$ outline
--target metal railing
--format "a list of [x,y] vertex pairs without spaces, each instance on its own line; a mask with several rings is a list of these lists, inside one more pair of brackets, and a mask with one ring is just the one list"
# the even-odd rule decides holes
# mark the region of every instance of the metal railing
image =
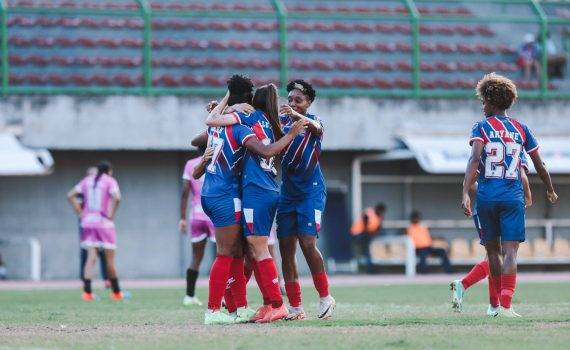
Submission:
[[[0,27],[1,91],[2,95],[13,94],[94,94],[165,95],[208,95],[221,93],[225,89],[214,87],[162,87],[153,85],[152,76],[152,31],[152,20],[153,16],[184,18],[247,18],[252,19],[267,18],[268,12],[213,10],[185,10],[153,9],[147,0],[133,0],[138,5],[138,10],[126,8],[80,8],[52,7],[48,8],[28,7],[8,7],[5,0],[0,0]],[[142,69],[143,84],[139,87],[125,87],[111,86],[107,87],[85,86],[60,87],[46,86],[10,86],[8,14],[40,14],[58,15],[79,15],[140,17],[143,23],[142,38]],[[421,40],[420,25],[424,23],[442,22],[449,23],[508,23],[535,24],[540,27],[540,45],[544,49],[549,25],[570,25],[570,18],[550,18],[540,5],[546,1],[535,0],[475,0],[480,4],[528,5],[532,10],[535,16],[503,15],[490,15],[485,17],[450,15],[421,15],[416,4],[428,3],[465,4],[469,2],[460,0],[399,0],[408,13],[386,14],[382,13],[312,12],[288,12],[283,0],[270,0],[278,23],[279,51],[280,64],[279,73],[279,81],[282,91],[287,84],[289,75],[288,54],[288,37],[287,24],[289,20],[361,20],[409,22],[411,30],[411,79],[412,85],[411,89],[379,89],[349,88],[345,89],[333,88],[321,89],[318,95],[332,97],[355,96],[380,97],[434,98],[473,98],[474,92],[470,90],[425,89],[421,87]],[[519,92],[522,98],[546,98],[551,99],[570,98],[570,91],[550,91],[547,70],[547,51],[541,49],[541,76],[539,89]]]

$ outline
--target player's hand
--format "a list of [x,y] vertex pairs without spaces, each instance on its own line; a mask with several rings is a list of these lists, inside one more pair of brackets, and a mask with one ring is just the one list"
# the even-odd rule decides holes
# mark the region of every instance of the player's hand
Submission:
[[237,104],[230,106],[227,110],[226,108],[226,113],[236,112],[240,112],[246,114],[250,114],[254,112],[255,110],[256,109],[249,104],[245,103],[239,103],[241,104]]
[[300,133],[306,129],[309,122],[308,121],[303,119],[304,120],[299,120],[295,122],[289,132],[292,135],[296,135]]
[[212,146],[208,146],[205,151],[202,157],[202,159],[205,163],[206,162],[210,161],[212,157],[214,152],[214,148]]
[[553,191],[547,191],[547,197],[550,203],[554,204],[558,199],[558,195]]
[[464,214],[469,217],[472,216],[471,201],[468,193],[464,193],[463,196],[462,203],[462,207],[464,211]]
[[533,203],[532,197],[526,197],[525,195],[525,209],[531,207]]
[[210,101],[206,107],[207,112],[209,113],[219,104],[218,101],[214,100],[212,101]]
[[187,224],[185,219],[180,219],[178,226],[181,233],[185,233],[187,229]]
[[294,110],[288,105],[282,105],[279,109],[279,115],[286,115],[293,118],[294,119],[300,119],[302,116]]

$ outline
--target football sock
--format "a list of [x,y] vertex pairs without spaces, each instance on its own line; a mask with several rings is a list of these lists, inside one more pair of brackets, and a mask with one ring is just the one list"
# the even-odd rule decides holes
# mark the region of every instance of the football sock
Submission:
[[475,284],[485,278],[489,273],[489,268],[488,263],[485,259],[475,265],[471,270],[462,280],[462,284],[465,289],[467,289],[471,286]]
[[117,278],[111,279],[110,278],[111,286],[113,293],[120,293],[121,289],[120,291],[119,283]]
[[186,272],[186,295],[192,297],[194,297],[195,293],[195,287],[199,271],[188,268]]
[[516,284],[516,274],[512,274],[508,275],[503,274],[501,277],[501,289],[500,296],[501,306],[504,308],[510,308],[513,295],[515,290]]
[[244,273],[244,258],[233,258],[231,266],[230,275],[234,282],[230,284],[231,290],[235,303],[236,307],[247,307],[246,279]]
[[231,277],[229,281],[225,290],[224,299],[226,307],[228,313],[232,313],[236,311],[237,307],[232,294],[231,285]]
[[316,288],[320,297],[323,298],[329,296],[329,287],[328,280],[326,272],[322,271],[324,272],[317,273],[312,275],[313,280],[315,288]]
[[501,282],[501,276],[493,276],[489,274],[488,279],[489,283],[488,287],[489,293],[489,301],[492,307],[498,307],[500,304]]
[[211,268],[209,282],[208,309],[214,311],[220,309],[222,300],[227,284],[230,272],[233,257],[218,255],[215,260]]
[[246,283],[246,285],[249,281],[253,273],[253,269],[249,266],[244,265],[244,272]]
[[84,292],[89,294],[92,293],[91,280],[92,279],[83,279],[84,287]]
[[255,261],[251,261],[252,266],[254,275],[260,291],[262,295],[263,299],[263,304],[266,305],[272,304],[271,303],[269,296],[266,291],[262,282],[262,278],[261,273],[259,267],[259,263]]
[[257,262],[258,267],[262,280],[262,284],[271,302],[272,308],[278,308],[282,306],[283,302],[280,289],[278,278],[278,274],[276,266],[272,258],[268,258],[261,261]]
[[291,307],[300,307],[302,299],[301,298],[301,287],[299,281],[294,281],[292,282],[286,282],[285,284],[285,288],[289,303]]

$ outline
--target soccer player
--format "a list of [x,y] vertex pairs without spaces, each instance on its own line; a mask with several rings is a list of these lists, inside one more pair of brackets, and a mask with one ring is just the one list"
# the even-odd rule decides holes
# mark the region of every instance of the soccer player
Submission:
[[[489,266],[489,278],[494,294],[500,294],[500,307],[498,315],[504,317],[520,317],[513,309],[511,304],[516,285],[517,264],[516,260],[519,243],[525,240],[525,219],[524,198],[520,173],[520,160],[525,151],[530,157],[539,176],[546,187],[548,200],[554,204],[558,197],[555,191],[549,174],[541,158],[537,141],[527,126],[517,120],[507,116],[506,112],[517,99],[517,90],[513,82],[507,78],[493,73],[484,76],[477,84],[476,91],[482,102],[485,118],[473,126],[470,142],[472,149],[463,185],[462,204],[465,215],[469,216],[473,214],[469,189],[478,181],[477,198],[477,211],[482,230],[481,243],[485,245]],[[478,179],[476,171],[481,167]],[[501,262],[501,252],[504,258]]]
[[[183,177],[183,188],[180,205],[180,213],[179,230],[183,233],[188,232],[192,246],[192,261],[186,273],[186,294],[183,300],[183,305],[187,306],[196,305],[202,305],[201,301],[195,296],[195,287],[200,265],[203,258],[207,240],[209,239],[215,243],[214,228],[212,222],[204,212],[201,205],[201,192],[203,184],[203,175],[198,176],[198,178],[194,179],[193,172],[202,173],[212,156],[213,150],[211,148],[205,151],[204,147],[199,147],[199,152],[204,155],[192,159],[187,162],[184,168]],[[188,199],[190,193],[192,193],[192,198],[190,226],[187,225],[186,216],[187,211]]]
[[[253,319],[259,323],[271,322],[285,318],[289,310],[284,306],[279,286],[277,268],[268,248],[268,239],[275,216],[279,195],[279,188],[276,181],[277,172],[274,166],[274,158],[249,150],[245,153],[242,180],[242,195],[244,219],[243,231],[247,241],[253,269],[257,280],[261,282],[260,288],[262,292],[271,302],[271,307],[264,305],[258,309]],[[256,109],[254,113],[247,115],[213,113],[208,117],[206,124],[211,127],[216,126],[244,124],[251,128],[255,134],[263,144],[268,145],[281,143],[286,139],[286,146],[303,129],[307,122],[303,120],[296,123],[291,129],[288,134],[284,136],[280,124],[278,113],[278,99],[277,88],[272,83],[256,89],[251,105]]]
[[[452,309],[457,312],[461,312],[464,295],[468,288],[474,285],[483,279],[489,277],[489,266],[487,258],[475,265],[463,279],[453,281],[450,285],[452,292]],[[523,156],[521,160],[521,167],[525,170],[521,173],[521,177],[524,193],[525,209],[532,206],[532,195],[528,178],[528,166],[526,156]],[[490,303],[487,312],[487,316],[496,316],[499,310],[499,295],[492,289],[490,280],[488,285],[489,299]],[[479,237],[482,237],[482,231],[480,225],[480,220],[475,209],[472,215]],[[469,189],[469,193],[472,203],[476,201],[477,185],[476,181],[473,187]]]
[[[262,143],[251,129],[241,124],[235,125],[208,127],[208,145],[213,148],[213,155],[210,163],[207,167],[202,194],[202,205],[206,213],[214,223],[217,246],[217,256],[211,268],[209,283],[208,311],[205,315],[205,324],[222,324],[248,322],[254,313],[247,308],[244,268],[243,250],[241,244],[241,203],[239,189],[241,162],[246,150],[252,155],[260,155],[265,158],[270,158],[281,152],[294,137],[289,134],[284,136],[276,143]],[[221,302],[230,276],[234,279],[231,291],[237,307],[237,318],[220,312]],[[246,114],[235,112],[231,114],[220,115],[224,111],[229,100],[233,100],[233,94],[228,93],[212,111],[209,116],[224,116],[230,115],[234,118],[246,117]],[[243,77],[235,76],[230,79],[229,87],[231,93],[234,81],[243,81]],[[292,132],[300,132],[303,128],[304,123],[298,123]],[[193,144],[200,144],[199,140],[194,139]]]
[[[101,277],[104,281],[106,289],[111,287],[110,282],[107,277],[107,271],[104,253],[103,249],[98,249],[97,253],[100,264],[100,269]],[[83,273],[85,264],[87,260],[87,254],[88,250],[83,248],[80,245],[80,279],[83,280]],[[97,167],[92,166],[87,169],[86,176],[90,175],[95,176],[97,173]],[[84,204],[82,194],[77,194],[77,199],[82,209]],[[82,234],[81,221],[79,218],[78,222],[79,230],[79,238],[81,241]]]
[[[122,300],[126,297],[120,290],[115,264],[116,234],[114,220],[121,198],[118,182],[112,176],[112,168],[110,163],[103,161],[97,165],[97,174],[87,176],[68,193],[68,199],[76,213],[80,216],[82,232],[81,246],[89,250],[83,276],[84,288],[82,299],[86,301],[93,301],[95,297],[92,292],[91,283],[93,269],[97,259],[97,249],[102,247],[105,256],[108,276],[110,280],[112,290],[111,299],[117,301]],[[84,204],[82,209],[77,199],[78,193],[84,197]]]
[[318,318],[325,319],[331,316],[336,304],[335,299],[329,294],[329,284],[322,256],[316,244],[321,225],[321,218],[326,204],[326,188],[325,181],[320,165],[321,144],[323,136],[323,126],[320,118],[307,112],[316,97],[316,92],[310,84],[303,80],[294,80],[287,85],[288,104],[280,107],[281,122],[286,132],[296,120],[305,120],[308,126],[305,132],[297,135],[282,157],[282,182],[277,217],[278,235],[286,293],[290,304],[290,311],[286,320],[298,320],[306,318],[301,301],[301,287],[299,281],[295,257],[297,242],[298,242],[311,272],[314,284],[320,298]]

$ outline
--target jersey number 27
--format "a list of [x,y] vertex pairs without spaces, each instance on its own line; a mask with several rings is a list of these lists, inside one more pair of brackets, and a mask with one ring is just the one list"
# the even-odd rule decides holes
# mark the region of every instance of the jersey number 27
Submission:
[[[485,178],[495,178],[518,179],[518,175],[521,151],[523,146],[514,142],[507,142],[504,144],[501,142],[490,142],[485,145],[486,158],[485,167]],[[512,157],[510,163],[507,168],[506,159],[507,156]]]

